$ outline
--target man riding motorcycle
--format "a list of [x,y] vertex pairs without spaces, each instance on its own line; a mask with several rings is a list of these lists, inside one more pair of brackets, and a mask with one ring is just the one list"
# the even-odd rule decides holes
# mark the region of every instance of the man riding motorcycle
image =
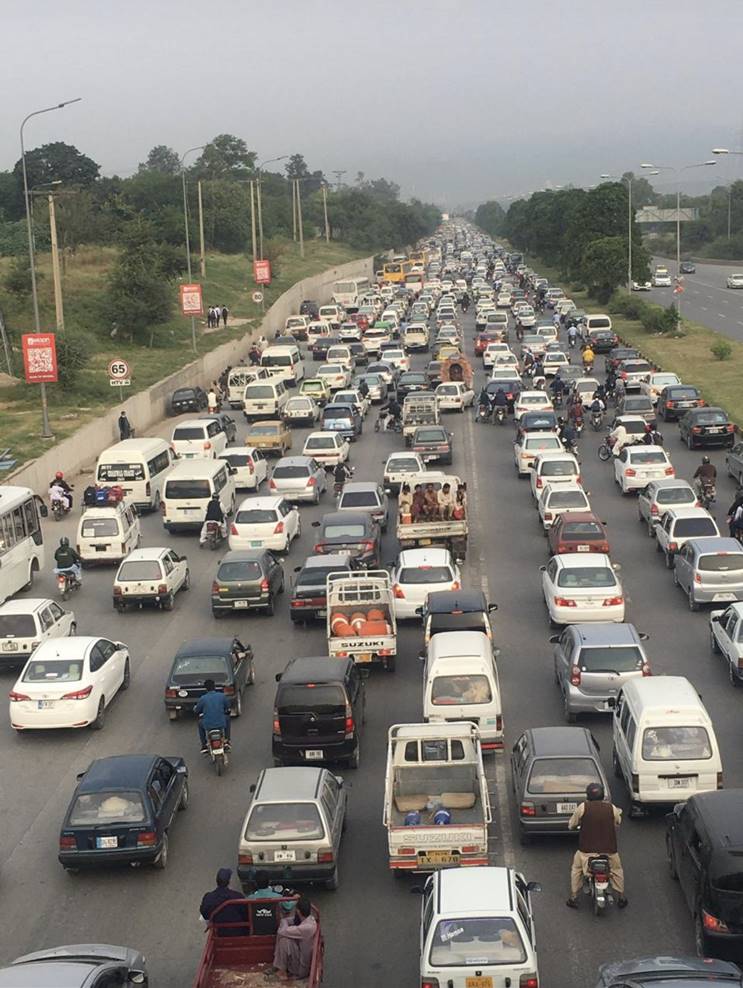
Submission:
[[211,678],[204,681],[205,694],[195,704],[194,711],[198,719],[198,729],[202,753],[208,753],[207,738],[207,732],[211,730],[220,730],[224,732],[226,749],[230,749],[230,718],[231,700],[222,692],[216,692],[215,683]]
[[49,494],[50,500],[57,499],[52,497],[52,489],[57,487],[62,493],[66,512],[72,509],[72,492],[73,488],[64,480],[64,475],[61,471],[57,471],[54,478],[50,483],[49,488]]
[[492,413],[493,401],[493,397],[488,391],[486,387],[483,387],[478,397],[478,414],[480,414],[482,409],[488,417]]
[[595,359],[595,355],[590,345],[587,345],[584,349],[582,354],[583,364],[586,371],[592,370]]
[[620,857],[617,850],[617,829],[621,824],[622,810],[604,799],[604,787],[599,783],[590,783],[586,790],[586,800],[579,805],[571,817],[567,827],[572,830],[579,829],[578,849],[574,856],[570,872],[571,894],[565,904],[571,908],[578,908],[578,895],[582,887],[590,858],[597,855],[606,855],[609,860],[611,883],[618,896],[617,904],[620,909],[627,907],[628,901],[624,894],[624,875]]
[[558,421],[560,426],[559,433],[559,437],[565,448],[569,452],[573,452],[577,450],[577,442],[578,436],[575,428],[570,421],[566,422],[561,417]]
[[663,437],[651,423],[647,423],[645,427],[645,433],[642,440],[644,445],[663,445]]
[[206,543],[209,526],[209,522],[215,522],[219,523],[220,529],[220,534],[222,539],[226,538],[227,532],[225,518],[220,499],[219,494],[215,492],[211,497],[206,510],[205,520],[201,530],[199,542],[202,544]]
[[347,479],[349,479],[352,475],[352,470],[346,463],[338,462],[334,470],[334,482],[337,493],[340,493]]
[[575,325],[571,324],[569,328],[567,333],[569,346],[572,348],[574,347],[577,339],[577,330]]
[[619,455],[624,446],[634,444],[634,438],[621,423],[609,434],[609,442],[612,448],[612,452],[615,457]]
[[54,571],[55,574],[64,573],[71,573],[76,582],[81,586],[81,558],[77,552],[71,545],[67,537],[61,537],[59,546],[55,552],[54,557],[56,565]]
[[565,381],[561,377],[559,371],[558,371],[553,379],[552,383],[550,385],[550,390],[552,393],[553,399],[561,400],[564,394],[566,387]]
[[699,497],[703,492],[703,487],[708,486],[715,487],[717,475],[716,467],[711,463],[709,455],[704,455],[701,464],[694,473],[693,478],[695,491]]

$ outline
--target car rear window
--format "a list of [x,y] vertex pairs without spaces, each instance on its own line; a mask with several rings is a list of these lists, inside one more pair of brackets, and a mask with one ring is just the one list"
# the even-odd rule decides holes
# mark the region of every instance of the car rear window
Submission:
[[338,566],[322,567],[314,566],[305,568],[298,574],[295,584],[298,587],[304,586],[325,587],[327,574],[340,571]]
[[274,470],[272,476],[276,479],[289,479],[308,478],[310,471],[309,465],[277,465]]
[[247,822],[244,836],[247,841],[269,841],[318,840],[324,836],[324,830],[317,807],[312,803],[274,803],[255,805]]
[[575,489],[570,491],[556,491],[550,494],[549,499],[549,508],[586,508],[588,505],[586,495],[581,491]]
[[660,760],[687,760],[708,759],[712,757],[712,750],[707,729],[699,726],[650,727],[644,731],[642,745],[642,758],[649,761]]
[[693,421],[698,425],[703,426],[725,424],[727,423],[727,416],[721,412],[714,412],[706,411],[701,413],[697,413],[694,417]]
[[546,477],[553,476],[568,476],[578,474],[578,465],[571,461],[548,461],[543,463],[540,471],[541,475]]
[[720,553],[716,554],[701,555],[697,563],[697,567],[700,571],[707,572],[740,572],[743,568],[743,554],[739,553]]
[[140,463],[114,463],[112,464],[100,464],[97,473],[97,480],[105,482],[114,482],[137,481],[145,479],[144,464]]
[[173,397],[173,401],[184,400],[189,400],[195,397],[195,391],[192,389],[179,389],[174,392]]
[[365,537],[366,531],[364,524],[334,524],[324,527],[323,534],[326,539],[345,537],[353,539],[359,539]]
[[274,398],[274,394],[273,387],[269,386],[254,385],[246,388],[245,395],[246,400],[253,399]]
[[336,449],[336,444],[335,437],[310,437],[305,444],[305,449],[320,450]]
[[[430,963],[432,967],[489,967],[501,964],[513,965],[526,962],[527,957],[521,935],[511,917],[485,917],[474,919],[445,919],[438,923],[431,942]],[[493,978],[484,979],[479,977],[465,980],[480,984],[493,983]],[[464,980],[457,982],[464,984]]]
[[226,659],[219,655],[189,655],[176,658],[171,675],[172,680],[176,683],[190,683],[197,680],[200,686],[205,678],[211,678],[217,683],[222,683],[226,681],[227,675]]
[[220,566],[217,573],[217,580],[226,582],[243,581],[247,582],[254,581],[261,579],[263,575],[261,567],[257,562],[250,560],[244,561],[233,561],[223,562]]
[[242,454],[230,453],[219,457],[225,460],[233,467],[240,467],[247,466],[251,459],[248,454]]
[[208,499],[211,495],[211,491],[209,481],[205,479],[185,479],[181,480],[169,480],[166,482],[165,497],[169,499]]
[[561,447],[561,443],[558,437],[546,437],[540,438],[527,436],[524,445],[526,449],[532,450],[536,449],[543,450],[559,450]]
[[280,714],[287,714],[304,713],[309,710],[319,713],[327,714],[345,712],[346,698],[343,690],[339,685],[311,683],[307,684],[290,684],[280,685],[276,705]]
[[463,675],[454,676],[439,676],[435,677],[432,684],[431,701],[434,705],[461,704],[484,704],[492,702],[492,694],[490,684],[485,675]]
[[121,567],[116,578],[116,582],[159,580],[161,576],[161,568],[159,562],[152,560],[143,560],[141,561],[134,561],[124,562]]
[[636,646],[619,646],[611,647],[596,646],[594,647],[582,647],[577,663],[582,672],[613,673],[618,674],[641,669],[644,663],[641,650]]
[[583,589],[600,588],[613,588],[616,584],[616,579],[613,571],[610,567],[595,566],[597,567],[588,566],[584,567],[566,568],[560,571],[557,580],[557,585],[563,588]]
[[206,427],[177,427],[173,434],[173,441],[186,440],[197,440],[204,439],[206,434]]
[[8,614],[4,615],[0,615],[0,639],[7,638],[22,638],[33,637],[36,633],[36,628],[33,616],[29,614]]
[[379,507],[379,498],[375,492],[358,492],[352,491],[343,494],[339,505],[340,508],[359,507]]
[[695,400],[698,396],[698,392],[696,388],[690,387],[674,387],[669,390],[668,397],[674,400]]
[[235,524],[269,524],[278,521],[276,509],[251,509],[239,510],[235,517]]
[[693,503],[697,500],[696,495],[692,489],[683,487],[661,489],[656,492],[655,499],[658,504],[680,504]]
[[415,435],[415,442],[429,442],[444,443],[448,441],[447,435],[441,430],[432,430],[420,429]]
[[560,533],[562,539],[591,540],[599,540],[604,538],[604,533],[600,525],[594,522],[570,522],[563,525]]
[[678,519],[673,527],[674,536],[679,537],[690,538],[710,536],[716,536],[719,534],[713,519],[701,517],[695,518]]
[[551,758],[536,758],[532,766],[526,788],[528,792],[536,794],[563,793],[578,793],[585,794],[585,790],[588,785],[595,782],[603,782],[593,759],[585,757],[553,757]]
[[23,675],[23,682],[34,683],[70,683],[80,681],[82,677],[83,658],[73,660],[64,660],[60,659],[50,660],[30,660]]
[[81,533],[83,538],[93,538],[105,536],[116,536],[119,531],[118,522],[116,518],[87,518],[83,515],[83,521]]
[[667,463],[667,458],[664,452],[660,451],[630,451],[629,458],[632,464],[648,465],[663,464]]
[[433,583],[452,582],[453,576],[451,569],[447,566],[421,566],[419,567],[404,567],[400,572],[399,579],[399,583],[404,584],[419,584],[423,585]]
[[275,436],[281,431],[281,427],[279,423],[267,423],[260,425],[253,425],[248,433],[252,436]]
[[146,819],[145,807],[140,793],[133,791],[122,791],[118,790],[78,795],[69,814],[68,827],[81,827],[120,823],[126,824],[141,823]]

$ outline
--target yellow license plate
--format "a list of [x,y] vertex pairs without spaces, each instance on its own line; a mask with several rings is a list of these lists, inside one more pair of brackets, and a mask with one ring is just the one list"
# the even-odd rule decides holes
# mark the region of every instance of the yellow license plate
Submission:
[[493,988],[493,978],[489,976],[474,976],[472,977],[466,977],[465,982],[466,988]]
[[428,853],[421,855],[420,860],[422,864],[453,864],[458,863],[458,855],[443,851],[429,851]]
[[372,662],[372,653],[361,653],[355,656],[355,660],[359,662]]

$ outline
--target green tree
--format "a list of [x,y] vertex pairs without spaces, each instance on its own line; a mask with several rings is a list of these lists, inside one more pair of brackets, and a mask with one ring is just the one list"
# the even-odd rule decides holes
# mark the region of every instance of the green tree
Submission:
[[[3,285],[6,291],[20,301],[24,301],[31,295],[32,287],[30,262],[27,253],[21,253],[14,258],[3,280]],[[36,276],[37,285],[42,279],[43,275],[37,271]]]
[[626,238],[615,236],[591,240],[585,248],[580,267],[582,277],[592,294],[601,302],[607,302],[616,288],[626,282],[627,258]]
[[15,174],[10,171],[1,171],[0,176],[0,220],[13,221],[22,219],[25,214],[22,191],[22,185]]
[[239,178],[252,174],[256,161],[256,153],[248,150],[245,141],[231,134],[222,134],[217,136],[205,146],[193,169],[194,173],[200,178],[224,178],[228,177]]
[[492,200],[480,205],[475,212],[474,217],[474,221],[477,225],[491,236],[496,237],[502,234],[506,214],[499,202]]
[[81,371],[88,365],[95,350],[95,340],[90,334],[75,330],[67,330],[63,333],[56,333],[56,348],[59,382],[64,390],[69,390],[74,387]]
[[286,175],[289,180],[303,179],[309,176],[310,172],[303,155],[298,153],[291,155],[285,166]]
[[636,176],[632,171],[624,172],[621,179],[625,182],[632,180],[632,198],[633,206],[637,209],[647,205],[652,205],[656,203],[658,199],[658,195],[649,181],[643,176]]
[[163,144],[154,146],[149,152],[146,161],[139,165],[138,172],[155,172],[166,175],[177,175],[180,171],[180,157],[175,150]]
[[113,328],[117,328],[121,335],[134,341],[140,341],[149,336],[149,346],[153,345],[156,326],[169,320],[172,313],[174,291],[165,270],[162,250],[154,240],[152,226],[143,219],[130,224],[125,234],[120,255],[108,278],[106,305],[106,314]]
[[[100,166],[89,157],[73,146],[62,142],[52,142],[26,152],[26,166],[29,188],[47,184],[58,180],[66,185],[89,186],[99,177]],[[22,163],[20,158],[14,167],[13,172],[22,188]]]

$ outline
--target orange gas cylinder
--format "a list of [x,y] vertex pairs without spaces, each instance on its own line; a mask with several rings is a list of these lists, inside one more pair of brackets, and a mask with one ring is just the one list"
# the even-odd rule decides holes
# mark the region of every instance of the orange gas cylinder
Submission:
[[386,635],[390,633],[388,624],[384,621],[375,620],[377,621],[368,620],[362,626],[359,632],[359,637],[377,637]]
[[354,630],[348,621],[346,615],[339,613],[334,614],[331,618],[331,632],[334,637],[347,637],[354,634]]
[[362,612],[354,612],[351,616],[350,623],[355,633],[358,634],[361,626],[367,622],[367,615]]
[[370,621],[383,621],[386,619],[386,615],[384,611],[379,608],[371,608],[368,612],[367,619]]

